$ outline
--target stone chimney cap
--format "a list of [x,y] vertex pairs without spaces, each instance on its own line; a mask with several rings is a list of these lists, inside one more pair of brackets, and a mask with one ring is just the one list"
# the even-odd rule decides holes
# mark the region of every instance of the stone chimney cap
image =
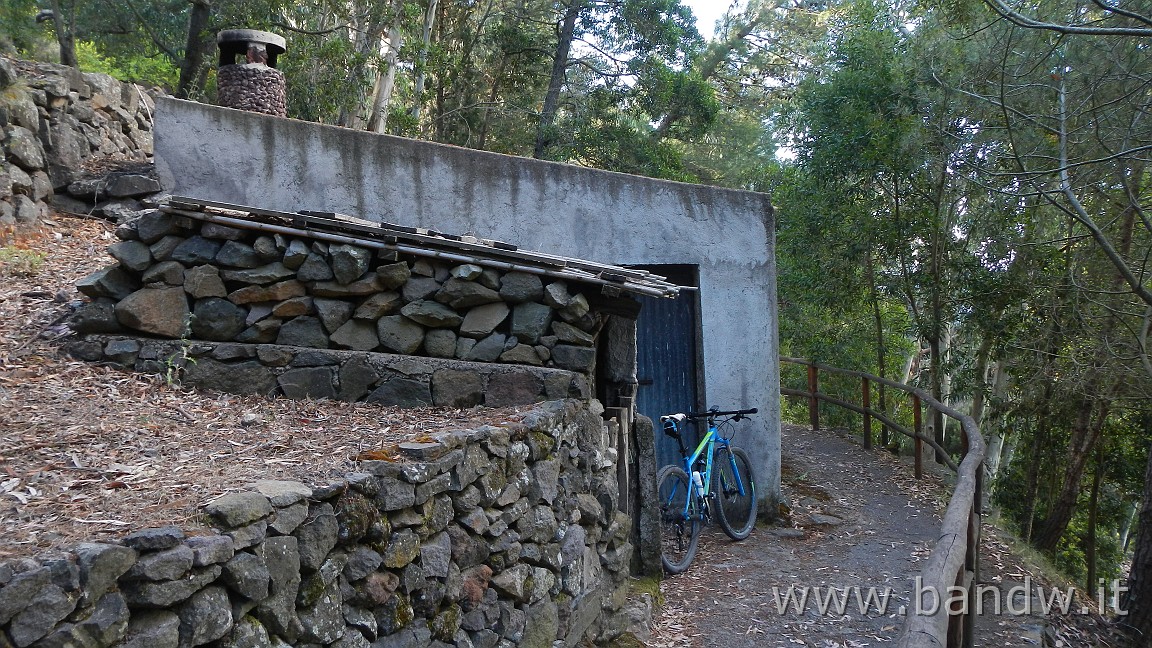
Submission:
[[257,43],[264,44],[269,54],[283,54],[286,50],[286,42],[285,38],[270,32],[246,29],[221,30],[216,37],[218,45],[237,43]]

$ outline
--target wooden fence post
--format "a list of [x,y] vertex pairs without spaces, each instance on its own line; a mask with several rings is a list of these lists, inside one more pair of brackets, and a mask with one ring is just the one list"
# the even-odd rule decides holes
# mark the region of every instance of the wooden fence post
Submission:
[[817,368],[813,365],[808,365],[808,387],[809,395],[810,423],[812,430],[820,430],[819,405],[819,401],[817,397],[818,389],[818,379]]
[[915,450],[914,461],[914,471],[916,479],[921,479],[923,475],[922,458],[923,453],[922,428],[921,401],[919,396],[912,394],[914,425],[914,432],[916,435],[914,446]]
[[864,410],[863,418],[864,428],[864,448],[867,450],[872,448],[872,417],[870,411],[870,383],[867,377],[862,377],[862,407]]

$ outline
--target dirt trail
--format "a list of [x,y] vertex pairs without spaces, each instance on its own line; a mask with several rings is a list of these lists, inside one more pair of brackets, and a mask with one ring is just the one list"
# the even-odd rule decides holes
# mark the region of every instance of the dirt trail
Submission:
[[[688,572],[666,579],[660,587],[666,602],[648,645],[738,648],[768,646],[872,646],[895,641],[902,627],[904,614],[910,611],[915,579],[939,531],[941,505],[951,489],[931,474],[921,481],[914,480],[909,460],[880,451],[864,453],[858,442],[834,431],[813,432],[796,426],[784,426],[783,435],[784,493],[791,504],[791,528],[758,527],[747,541],[733,544],[718,528],[705,528],[700,553]],[[1029,617],[986,619],[976,645],[1001,646],[1039,646],[1041,619]],[[886,612],[878,611],[878,603],[887,592]],[[805,604],[797,600],[806,587],[810,593]],[[877,594],[861,613],[871,591]],[[829,609],[821,612],[832,588]]]

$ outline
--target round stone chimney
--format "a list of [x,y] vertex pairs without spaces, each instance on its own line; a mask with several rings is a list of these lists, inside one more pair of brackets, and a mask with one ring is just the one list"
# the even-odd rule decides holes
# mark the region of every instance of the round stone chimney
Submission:
[[285,52],[286,39],[273,33],[246,29],[221,30],[217,37],[219,53],[219,63],[217,75],[218,101],[221,106],[283,117],[286,113],[286,85],[283,73],[276,69],[276,58]]

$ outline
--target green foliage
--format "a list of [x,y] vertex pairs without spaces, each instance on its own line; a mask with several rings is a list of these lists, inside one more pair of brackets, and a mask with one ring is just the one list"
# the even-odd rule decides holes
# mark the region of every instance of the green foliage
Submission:
[[0,248],[0,276],[10,276],[27,277],[36,275],[46,257],[43,253],[13,245]]
[[75,44],[79,68],[87,72],[103,73],[123,81],[138,83],[147,86],[160,87],[170,91],[175,88],[178,76],[178,71],[167,58],[141,55],[122,57],[115,60],[101,53],[97,45],[88,41],[80,41]]

